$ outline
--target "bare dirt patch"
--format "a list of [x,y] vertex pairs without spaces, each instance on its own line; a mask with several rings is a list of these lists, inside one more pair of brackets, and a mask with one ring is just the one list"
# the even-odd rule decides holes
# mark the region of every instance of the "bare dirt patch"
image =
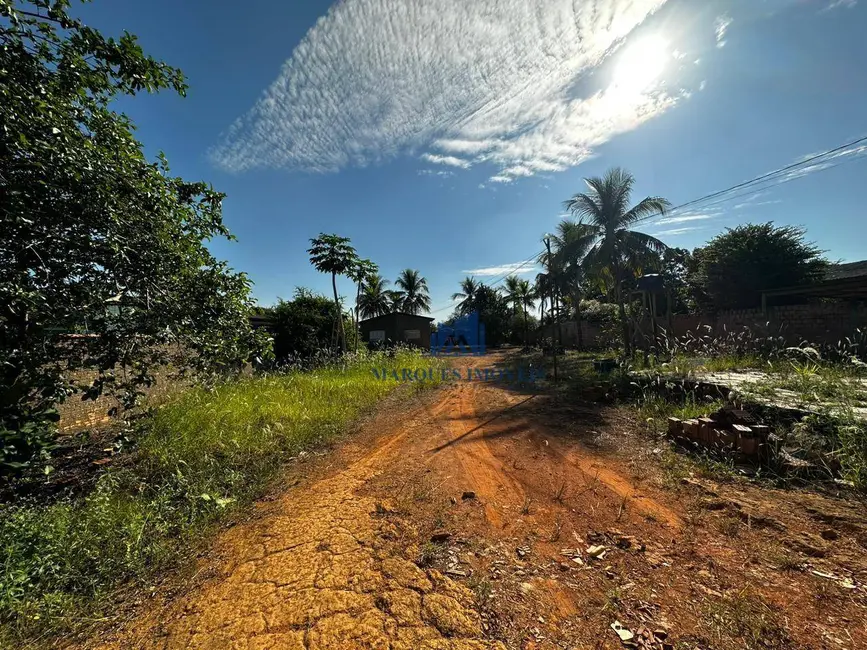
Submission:
[[[662,442],[643,437],[640,426],[621,408],[525,392],[494,384],[458,382],[412,402],[386,406],[314,474],[263,507],[259,517],[222,535],[215,575],[164,607],[153,604],[145,616],[111,639],[105,647],[192,648],[476,648],[605,648],[638,647],[660,649],[867,648],[867,510],[854,495],[772,489],[757,483],[713,480],[673,471]],[[488,359],[461,360],[461,365],[492,362]]]

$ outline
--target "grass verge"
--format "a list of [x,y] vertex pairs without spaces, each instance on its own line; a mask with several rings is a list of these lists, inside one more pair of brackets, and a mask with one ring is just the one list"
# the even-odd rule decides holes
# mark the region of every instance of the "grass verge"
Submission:
[[[110,595],[123,583],[146,581],[201,547],[208,530],[228,513],[258,497],[287,460],[306,449],[325,443],[400,383],[391,370],[437,366],[441,363],[406,350],[392,355],[362,355],[348,362],[310,372],[297,372],[227,382],[211,390],[195,387],[174,398],[143,421],[131,461],[101,476],[94,490],[85,496],[44,505],[23,502],[0,506],[0,646],[21,648],[111,615]],[[413,382],[413,390],[436,382]],[[378,379],[371,368],[389,371]]]

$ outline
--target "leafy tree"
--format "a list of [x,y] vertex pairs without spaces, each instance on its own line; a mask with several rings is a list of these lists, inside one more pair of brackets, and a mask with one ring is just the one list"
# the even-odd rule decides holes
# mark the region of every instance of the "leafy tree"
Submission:
[[[318,237],[311,239],[311,248],[307,250],[311,263],[319,272],[331,274],[334,301],[338,314],[342,314],[342,310],[336,284],[336,275],[347,275],[357,268],[359,260],[356,251],[351,245],[349,239],[335,234],[320,233]],[[336,323],[341,351],[346,352],[346,337],[342,316],[337,316]]]
[[398,293],[397,297],[400,303],[400,309],[407,313],[416,315],[429,310],[431,305],[428,286],[425,278],[420,275],[419,271],[411,269],[405,269],[401,273],[395,283],[398,288]]
[[486,346],[498,347],[508,340],[514,319],[513,309],[508,298],[497,289],[480,283],[475,283],[471,298],[466,299],[458,305],[450,318],[444,322],[448,325],[452,324],[459,318],[475,312],[479,315],[479,323],[484,325]]
[[771,222],[763,224],[748,224],[728,229],[710,241],[704,248],[697,250],[700,283],[716,309],[752,308],[761,304],[761,292],[775,289],[807,285],[823,279],[829,264],[819,249],[805,240],[805,229],[794,226],[775,226]]
[[[0,466],[25,462],[51,441],[55,404],[77,391],[92,399],[104,392],[117,392],[126,407],[136,403],[141,387],[153,383],[155,366],[169,364],[181,370],[219,372],[237,368],[242,361],[266,349],[264,335],[249,328],[250,281],[213,257],[202,240],[230,236],[222,221],[222,195],[204,182],[188,182],[171,175],[164,155],[150,163],[133,135],[130,119],[110,109],[114,97],[169,89],[183,96],[187,88],[181,72],[144,54],[132,34],[111,40],[68,15],[69,0],[0,0],[0,201]],[[83,366],[97,370],[97,379],[87,386],[77,383],[75,371]],[[86,324],[90,336],[71,338],[63,333]]]
[[460,283],[461,290],[451,295],[452,300],[460,300],[458,310],[463,314],[469,313],[472,309],[468,310],[464,309],[465,304],[472,304],[479,287],[483,285],[472,276],[467,276]]
[[335,319],[341,316],[340,310],[331,299],[305,288],[298,287],[295,291],[291,301],[279,299],[277,305],[267,310],[273,321],[274,339],[274,352],[278,362],[284,363],[296,359],[307,359],[330,347]]
[[668,308],[667,300],[670,295],[672,313],[692,313],[701,310],[708,301],[702,289],[695,280],[695,274],[696,262],[692,253],[688,249],[670,247],[663,253],[657,270],[661,276],[667,291],[666,296],[659,306],[660,313],[666,313]]
[[587,270],[610,277],[613,284],[614,295],[619,308],[625,354],[630,354],[630,339],[624,301],[623,282],[638,269],[651,265],[666,248],[664,243],[654,237],[629,229],[650,216],[665,213],[670,204],[666,199],[659,197],[646,197],[633,207],[629,207],[631,193],[634,183],[634,176],[621,169],[615,168],[608,171],[605,176],[585,179],[589,190],[575,195],[564,203],[566,209],[578,216],[581,223],[592,229],[594,242],[589,248],[584,260]]
[[387,314],[392,311],[393,298],[390,291],[385,288],[390,283],[379,274],[374,274],[366,279],[359,301],[359,310],[361,315],[365,318],[370,318]]
[[476,290],[470,311],[476,311],[479,315],[479,321],[484,324],[486,345],[493,347],[499,346],[506,342],[510,331],[513,315],[509,300],[496,289],[485,285],[480,285]]

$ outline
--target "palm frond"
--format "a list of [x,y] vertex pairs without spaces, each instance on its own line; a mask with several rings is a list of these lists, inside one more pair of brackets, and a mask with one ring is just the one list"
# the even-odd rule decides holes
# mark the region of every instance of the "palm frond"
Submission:
[[619,220],[619,227],[626,228],[639,222],[649,217],[658,215],[663,216],[671,205],[669,201],[661,197],[647,197],[632,208],[623,214]]

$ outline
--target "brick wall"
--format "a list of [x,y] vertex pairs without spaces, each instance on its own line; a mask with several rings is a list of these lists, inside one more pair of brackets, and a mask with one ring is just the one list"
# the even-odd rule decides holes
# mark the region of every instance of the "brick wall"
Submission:
[[[671,330],[675,337],[679,337],[702,326],[709,326],[715,335],[735,331],[748,327],[756,334],[781,335],[791,346],[805,342],[821,344],[832,344],[853,334],[856,329],[867,327],[867,306],[856,303],[822,303],[816,304],[769,307],[765,313],[760,309],[724,311],[714,315],[706,314],[674,315],[671,320]],[[668,330],[668,320],[660,317],[657,321],[662,329]],[[641,326],[650,332],[650,322],[647,318]]]
[[[109,426],[113,420],[108,415],[109,410],[118,405],[117,399],[107,396],[102,396],[96,400],[82,400],[80,394],[76,394],[57,406],[60,416],[60,421],[58,426],[60,433],[69,434],[76,433],[85,429]],[[169,377],[168,373],[156,372],[157,382],[149,388],[142,388],[148,405],[154,405],[167,398],[174,392],[182,388],[181,384]],[[88,382],[93,381],[97,376],[96,371],[80,371],[74,374],[77,381]]]
[[[833,344],[853,334],[856,329],[867,329],[867,305],[843,302],[769,307],[765,313],[760,309],[726,311],[715,314],[672,315],[670,332],[676,337],[681,337],[706,325],[715,336],[749,327],[756,336],[776,335],[782,336],[789,345],[797,345],[805,342],[817,344]],[[607,339],[599,326],[582,321],[582,333],[585,346],[589,348],[607,347]],[[564,346],[576,346],[578,341],[576,322],[570,321],[561,324]],[[661,331],[669,332],[669,320],[665,317],[657,318],[657,324]],[[648,337],[652,331],[650,318],[641,322],[641,329]],[[556,326],[545,325],[544,336],[556,335]],[[702,336],[709,331],[703,330]]]

